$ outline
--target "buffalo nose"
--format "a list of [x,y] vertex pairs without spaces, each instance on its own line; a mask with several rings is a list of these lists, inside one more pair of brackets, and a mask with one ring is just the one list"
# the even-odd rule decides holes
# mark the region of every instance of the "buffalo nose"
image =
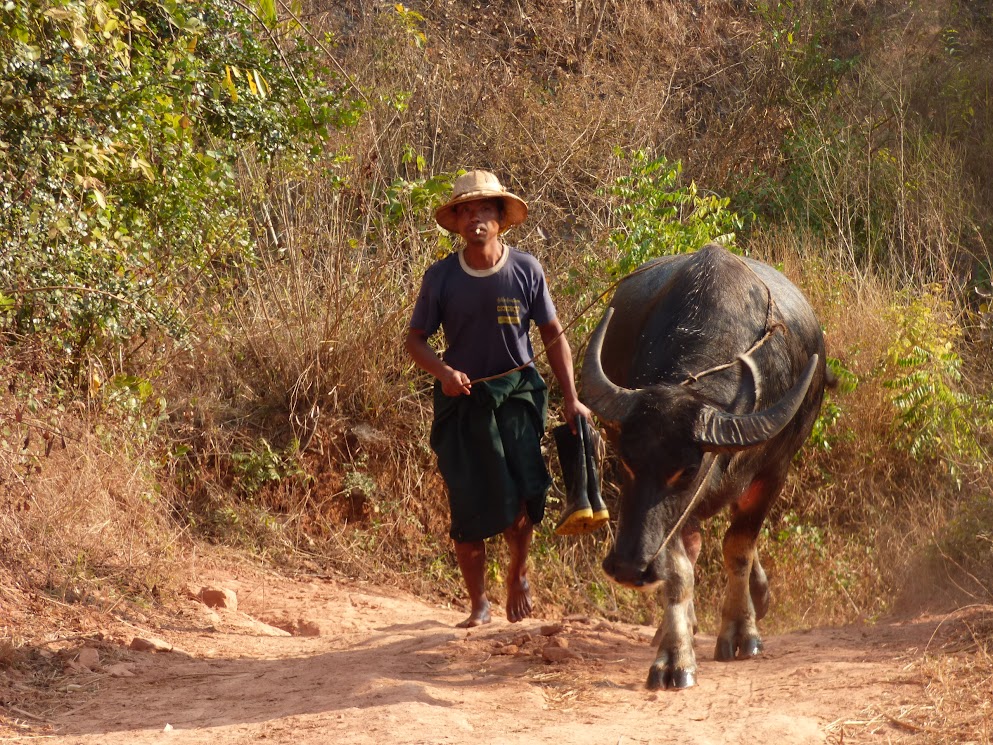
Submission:
[[632,563],[619,560],[615,553],[611,552],[602,562],[602,567],[605,573],[620,584],[633,587],[643,587],[649,580],[645,567],[636,565]]

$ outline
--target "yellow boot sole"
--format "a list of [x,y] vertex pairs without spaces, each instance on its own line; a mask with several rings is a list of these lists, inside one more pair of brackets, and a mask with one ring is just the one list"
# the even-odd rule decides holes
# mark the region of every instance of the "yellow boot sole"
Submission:
[[582,508],[574,511],[561,520],[554,532],[558,535],[578,535],[590,533],[596,530],[609,520],[609,514],[607,510],[600,510],[595,513],[589,508]]

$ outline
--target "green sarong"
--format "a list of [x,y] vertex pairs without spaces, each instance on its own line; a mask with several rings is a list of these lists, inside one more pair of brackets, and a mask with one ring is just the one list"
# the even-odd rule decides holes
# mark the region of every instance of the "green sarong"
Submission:
[[532,366],[495,380],[473,384],[470,396],[446,397],[437,381],[434,390],[434,417],[429,443],[438,456],[438,465],[447,486],[451,515],[450,537],[457,542],[475,542],[501,533],[513,523],[524,504],[533,523],[539,523],[544,515],[546,493],[551,481],[540,447],[547,410],[547,388],[539,373]]

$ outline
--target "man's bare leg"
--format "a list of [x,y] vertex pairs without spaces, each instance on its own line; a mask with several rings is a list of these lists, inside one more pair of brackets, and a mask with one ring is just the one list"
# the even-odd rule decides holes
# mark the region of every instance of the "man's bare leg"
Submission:
[[517,622],[532,615],[533,605],[527,575],[527,561],[533,534],[533,525],[523,506],[513,524],[504,533],[510,552],[510,560],[508,568],[506,610],[508,621]]
[[476,627],[491,622],[490,606],[485,590],[485,544],[482,540],[477,542],[454,542],[455,550],[458,563],[469,593],[471,602],[471,612],[469,617],[456,626],[460,628]]

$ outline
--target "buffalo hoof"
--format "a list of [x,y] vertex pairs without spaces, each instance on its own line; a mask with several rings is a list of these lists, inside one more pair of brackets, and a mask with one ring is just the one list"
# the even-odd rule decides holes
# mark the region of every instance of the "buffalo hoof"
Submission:
[[733,642],[730,640],[718,637],[715,650],[715,660],[721,662],[727,662],[735,659],[735,651]]
[[731,640],[724,638],[718,638],[716,646],[714,660],[721,662],[728,662],[737,659],[745,659],[758,656],[762,651],[763,646],[760,637],[749,637],[742,639]]
[[646,685],[649,690],[676,689],[683,689],[693,687],[696,683],[695,670],[673,669],[663,665],[653,665],[650,669]]
[[745,659],[755,657],[761,654],[763,647],[761,639],[757,637],[745,638],[740,642],[737,655],[738,659]]

